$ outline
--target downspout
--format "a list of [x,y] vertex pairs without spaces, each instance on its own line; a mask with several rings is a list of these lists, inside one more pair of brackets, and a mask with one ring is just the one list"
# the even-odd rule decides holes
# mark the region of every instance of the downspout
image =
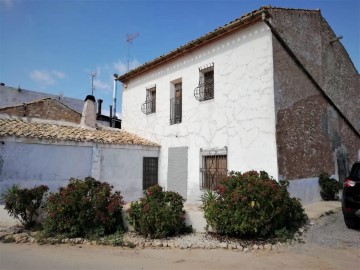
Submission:
[[113,88],[113,116],[115,119],[116,115],[116,105],[117,89],[117,82],[116,80],[118,76],[116,75],[118,74],[114,74],[113,77],[114,77]]
[[355,133],[359,138],[360,136],[360,131],[357,130],[332,100],[321,87],[310,73],[301,62],[285,41],[281,36],[279,33],[270,22],[269,19],[269,13],[267,12],[263,12],[262,15],[262,19],[267,25],[270,29],[272,33],[280,43],[281,45],[289,55],[294,61],[296,64],[304,73],[313,84],[320,92],[329,103],[333,106],[336,111],[343,119]]

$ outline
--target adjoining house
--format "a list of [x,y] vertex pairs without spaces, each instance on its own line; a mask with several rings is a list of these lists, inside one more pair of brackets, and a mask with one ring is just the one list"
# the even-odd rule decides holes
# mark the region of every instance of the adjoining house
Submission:
[[[41,92],[26,90],[19,87],[17,88],[6,86],[3,82],[0,85],[0,113],[5,113],[13,115],[32,117],[54,120],[63,120],[78,123],[80,122],[81,114],[84,104],[83,100],[64,96],[62,94],[56,95]],[[113,117],[110,112],[110,116],[104,115],[102,113],[102,99],[97,99],[97,105],[98,109],[97,114],[97,121],[103,125],[117,128],[121,128],[121,119]]]
[[342,180],[345,176],[350,164],[360,158],[360,77],[349,56],[339,39],[322,16],[320,10],[293,9],[262,7],[204,35],[117,78],[123,83],[122,125],[124,129],[155,142],[161,145],[159,160],[159,184],[184,196],[189,203],[198,201],[204,189],[213,187],[229,171],[265,170],[276,179],[290,180],[289,190],[292,196],[299,197],[304,204],[320,200],[318,177],[321,172],[327,172]]
[[81,119],[81,113],[78,112],[56,99],[50,98],[43,98],[45,99],[35,100],[31,102],[0,108],[0,114],[6,114],[14,116],[35,118],[51,120],[64,121],[71,122],[79,124]]
[[[19,115],[0,114],[0,193],[13,184],[19,184],[25,187],[31,187],[42,184],[48,185],[51,191],[55,191],[58,187],[66,185],[71,177],[80,178],[91,176],[99,180],[107,181],[113,185],[115,190],[120,190],[126,201],[136,200],[141,196],[143,190],[157,181],[157,165],[159,153],[159,145],[136,135],[117,129],[104,126],[96,122],[95,101],[94,96],[88,96],[85,102],[80,124],[56,120],[42,119]],[[39,101],[62,106],[52,100]],[[39,105],[38,101],[33,103]]]
[[40,92],[28,90],[21,88],[20,86],[16,88],[14,87],[6,86],[3,82],[0,85],[0,108],[16,106],[25,103],[30,103],[37,100],[46,99],[50,98],[58,101],[62,103],[68,107],[81,114],[83,107],[84,102],[80,99],[77,99],[69,97],[63,96],[63,94],[56,95]]

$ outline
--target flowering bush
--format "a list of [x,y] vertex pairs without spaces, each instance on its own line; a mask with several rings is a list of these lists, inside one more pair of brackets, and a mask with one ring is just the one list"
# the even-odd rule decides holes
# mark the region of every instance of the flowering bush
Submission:
[[5,201],[5,209],[8,211],[9,215],[19,220],[27,230],[35,224],[35,216],[39,216],[39,210],[43,203],[43,198],[45,194],[48,190],[48,187],[44,185],[36,186],[33,188],[21,188],[19,185],[15,184],[5,191],[1,198]]
[[230,236],[243,237],[269,237],[276,236],[279,231],[280,233],[295,231],[306,222],[306,216],[302,207],[298,199],[290,198],[286,188],[286,182],[278,183],[265,172],[250,171],[245,173],[235,172],[231,172],[228,177],[220,181],[219,185],[213,190],[206,191],[202,197],[204,213],[208,226],[214,229],[217,233]]
[[321,173],[319,177],[319,184],[321,188],[320,194],[323,200],[335,200],[339,199],[337,194],[342,188],[342,183],[333,178],[330,178],[330,175],[326,173]]
[[47,217],[44,223],[45,230],[49,233],[57,233],[64,234],[70,237],[99,236],[114,233],[123,229],[122,213],[123,201],[120,192],[112,192],[112,186],[108,183],[99,181],[87,176],[84,180],[71,178],[69,184],[65,187],[61,187],[57,193],[52,193],[48,198],[45,209],[47,213]]
[[152,237],[153,238],[161,238],[186,232],[192,229],[186,227],[183,206],[184,199],[178,193],[169,191],[163,191],[161,187],[157,185],[150,187],[144,192],[144,196],[138,201],[132,202],[129,209],[129,221],[136,231],[143,235]]

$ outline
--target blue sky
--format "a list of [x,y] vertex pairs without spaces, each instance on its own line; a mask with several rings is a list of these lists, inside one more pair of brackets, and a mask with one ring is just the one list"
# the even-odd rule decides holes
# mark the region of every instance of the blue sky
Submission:
[[[32,90],[56,94],[62,93],[67,96],[83,99],[87,94],[91,93],[91,73],[96,71],[95,86],[95,96],[104,100],[103,108],[107,110],[112,101],[112,73],[123,74],[127,69],[128,58],[132,68],[168,52],[225,24],[263,5],[311,9],[320,8],[323,15],[337,35],[343,35],[342,44],[344,45],[358,70],[360,69],[360,0],[270,0],[266,1],[254,0],[185,0],[179,1],[165,0],[159,1],[117,0],[0,0],[0,81],[7,85]],[[126,37],[127,33],[139,33],[130,46],[130,52],[128,57]],[[121,96],[119,92],[118,101],[118,108],[120,108]]]

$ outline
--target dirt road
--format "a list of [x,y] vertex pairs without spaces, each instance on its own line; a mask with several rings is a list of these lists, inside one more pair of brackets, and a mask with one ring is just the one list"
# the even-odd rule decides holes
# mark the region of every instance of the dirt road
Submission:
[[228,250],[207,250],[153,249],[138,249],[134,250],[112,247],[86,246],[74,246],[60,245],[52,246],[46,245],[40,246],[36,244],[0,244],[0,269],[40,269],[137,269],[267,269],[275,269],[279,270],[292,269],[358,269],[360,262],[360,231],[348,230],[343,223],[341,212],[324,218],[307,233],[305,244],[299,244],[289,247],[284,247],[276,251],[253,251],[248,253]]

